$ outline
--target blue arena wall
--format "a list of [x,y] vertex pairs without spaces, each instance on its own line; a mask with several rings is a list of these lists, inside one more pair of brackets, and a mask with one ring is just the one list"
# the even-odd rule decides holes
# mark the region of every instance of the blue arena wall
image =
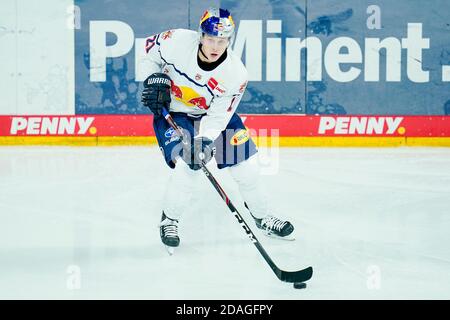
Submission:
[[[77,114],[145,114],[150,112],[139,104],[142,87],[139,71],[139,47],[147,36],[170,29],[181,28],[197,29],[198,20],[204,9],[211,5],[219,5],[230,10],[236,23],[237,34],[233,49],[239,53],[250,72],[250,83],[238,111],[242,113],[261,114],[278,114],[439,115],[450,114],[450,23],[448,18],[450,0],[431,0],[426,2],[415,0],[390,1],[386,0],[354,0],[332,1],[327,0],[289,1],[262,0],[254,1],[167,1],[76,0],[75,4],[79,9],[79,24],[75,30],[75,108]],[[115,47],[123,53],[115,57],[108,57],[108,47]],[[103,31],[106,43],[99,41]]]

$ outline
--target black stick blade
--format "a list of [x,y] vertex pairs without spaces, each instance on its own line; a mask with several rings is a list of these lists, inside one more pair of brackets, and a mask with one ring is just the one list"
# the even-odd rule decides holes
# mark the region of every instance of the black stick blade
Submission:
[[312,278],[313,273],[313,269],[312,267],[308,267],[308,268],[302,270],[296,271],[291,271],[293,272],[280,270],[276,273],[278,278],[282,281],[292,283],[300,282],[304,282]]

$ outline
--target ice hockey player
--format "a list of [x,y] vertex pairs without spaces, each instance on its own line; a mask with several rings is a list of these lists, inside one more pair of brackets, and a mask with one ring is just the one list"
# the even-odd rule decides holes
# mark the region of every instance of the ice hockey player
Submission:
[[[266,198],[259,184],[259,169],[257,161],[248,161],[257,153],[257,149],[236,110],[247,85],[247,71],[240,59],[229,49],[234,37],[235,25],[229,11],[224,9],[211,8],[206,10],[201,18],[198,32],[184,29],[169,30],[147,38],[145,44],[148,77],[144,82],[144,89],[142,93],[142,103],[149,108],[154,115],[153,124],[158,143],[167,164],[172,170],[165,190],[160,227],[161,240],[168,247],[179,247],[178,224],[182,213],[187,208],[196,184],[205,182],[196,180],[201,174],[201,158],[206,164],[214,158],[219,169],[227,168],[238,185],[246,206],[255,220],[257,227],[264,230],[266,234],[285,239],[293,232],[294,228],[290,222],[281,220],[268,212]],[[182,144],[180,139],[162,115],[162,107],[167,109],[175,121],[184,131],[185,137],[191,142],[187,146]]]

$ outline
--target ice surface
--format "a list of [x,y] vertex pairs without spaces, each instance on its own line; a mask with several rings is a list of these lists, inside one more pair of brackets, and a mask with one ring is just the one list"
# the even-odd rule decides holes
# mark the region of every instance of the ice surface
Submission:
[[[296,241],[281,241],[263,236],[256,228],[241,204],[241,199],[227,172],[213,170],[274,261],[283,269],[294,270],[313,265],[315,273],[306,290],[294,290],[291,285],[278,280],[206,179],[180,222],[181,245],[172,257],[168,255],[160,242],[158,224],[160,218],[162,194],[169,169],[165,167],[157,147],[70,148],[62,147],[7,147],[0,150],[0,299],[20,298],[33,299],[354,299],[450,299],[450,148],[341,149],[301,148],[280,149],[279,156],[277,174],[263,176],[263,182],[277,213],[293,222],[296,228]],[[177,190],[172,190],[175,202]]]

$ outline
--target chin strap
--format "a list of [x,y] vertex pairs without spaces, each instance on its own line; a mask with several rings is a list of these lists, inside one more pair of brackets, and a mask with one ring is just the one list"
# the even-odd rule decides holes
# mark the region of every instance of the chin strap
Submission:
[[205,54],[202,49],[202,45],[200,43],[199,49],[200,53],[204,56],[203,57],[209,61],[209,59]]

